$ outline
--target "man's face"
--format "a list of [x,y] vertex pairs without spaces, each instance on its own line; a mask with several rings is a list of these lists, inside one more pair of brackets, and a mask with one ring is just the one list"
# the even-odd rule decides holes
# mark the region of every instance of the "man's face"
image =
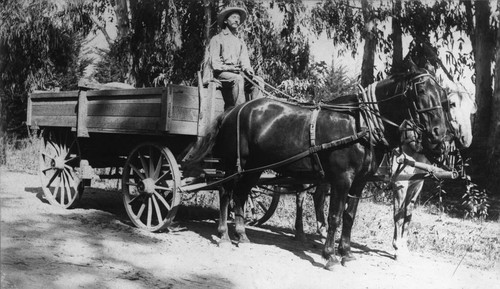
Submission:
[[226,18],[225,22],[229,28],[235,29],[239,27],[240,25],[240,14],[237,12],[233,12]]

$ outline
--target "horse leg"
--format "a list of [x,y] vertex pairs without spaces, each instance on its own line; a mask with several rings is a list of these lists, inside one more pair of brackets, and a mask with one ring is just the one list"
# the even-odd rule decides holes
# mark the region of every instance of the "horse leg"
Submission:
[[257,182],[261,174],[253,174],[251,175],[247,175],[242,177],[237,183],[234,191],[233,198],[235,206],[234,208],[235,216],[235,231],[236,238],[239,243],[251,243],[246,234],[245,225],[245,204],[248,198],[251,189]]
[[303,219],[303,214],[304,202],[308,191],[304,191],[302,186],[298,185],[297,186],[296,188],[294,185],[294,189],[297,189],[296,198],[296,212],[295,231],[296,229],[295,235],[295,239],[298,241],[305,243],[307,240],[304,232]]
[[415,205],[416,200],[421,191],[424,181],[422,180],[416,180],[408,182],[409,184],[406,196],[404,203],[405,208],[405,212],[403,220],[401,235],[401,241],[400,243],[404,251],[400,255],[399,259],[403,259],[409,257],[410,253],[408,247],[408,242],[409,228],[412,217],[412,215]]
[[231,197],[230,193],[231,191],[224,187],[220,187],[219,190],[220,207],[219,216],[220,214],[219,220],[218,231],[220,240],[219,241],[219,246],[226,244],[231,242],[230,238],[229,238],[227,222],[228,214],[229,204]]
[[314,206],[317,224],[317,232],[322,238],[326,238],[327,234],[327,229],[324,211],[325,198],[328,191],[330,187],[328,183],[319,183],[313,195]]
[[353,255],[351,251],[351,233],[359,202],[359,198],[361,197],[362,191],[366,183],[367,182],[358,182],[352,185],[350,193],[353,197],[348,197],[347,202],[347,207],[343,214],[342,231],[341,238],[339,244],[339,252],[342,257],[342,265],[346,264],[345,263],[356,259]]
[[328,217],[328,225],[327,236],[322,254],[322,255],[327,261],[324,269],[333,270],[334,268],[339,262],[335,254],[335,234],[337,229],[341,222],[341,218],[344,209],[346,196],[349,191],[352,182],[347,171],[337,176],[334,177],[331,185],[331,190],[330,203]]
[[393,192],[393,211],[394,227],[393,246],[395,250],[395,260],[401,260],[408,252],[406,241],[404,238],[404,224],[406,213],[405,201],[407,196],[408,190],[408,181],[403,181],[399,182],[395,182]]

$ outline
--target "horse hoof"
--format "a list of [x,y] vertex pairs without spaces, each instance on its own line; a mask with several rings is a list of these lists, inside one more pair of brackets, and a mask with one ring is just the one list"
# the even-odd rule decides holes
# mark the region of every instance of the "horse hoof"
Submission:
[[239,242],[236,244],[238,248],[245,248],[247,247],[252,243],[248,241],[246,242]]
[[346,263],[352,261],[356,260],[356,259],[352,254],[348,254],[350,255],[343,256],[341,260],[341,264],[342,266],[346,266]]
[[218,247],[221,248],[227,248],[231,247],[231,240],[229,239],[220,239],[218,242]]
[[247,244],[251,243],[247,236],[241,236],[243,237],[238,237],[237,239],[237,243],[240,244]]
[[410,254],[408,253],[397,253],[394,255],[394,259],[398,262],[407,262],[410,258]]
[[328,270],[329,271],[334,271],[334,269],[339,262],[338,261],[336,258],[337,257],[330,257],[327,263],[325,264],[324,269]]

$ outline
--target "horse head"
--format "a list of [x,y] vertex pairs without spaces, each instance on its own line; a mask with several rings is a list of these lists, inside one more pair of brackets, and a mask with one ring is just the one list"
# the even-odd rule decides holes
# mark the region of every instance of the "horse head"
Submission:
[[472,141],[472,131],[471,116],[476,112],[477,108],[474,99],[466,91],[458,89],[453,89],[449,91],[447,98],[447,102],[443,104],[448,119],[449,127],[449,132],[453,137],[458,148],[465,148],[469,147]]
[[419,73],[410,80],[410,85],[408,93],[408,97],[413,98],[414,107],[410,109],[411,121],[415,123],[421,130],[422,136],[422,143],[424,148],[434,150],[438,145],[442,143],[447,131],[446,120],[441,103],[446,99],[446,95],[445,91],[431,74],[425,73]]
[[446,98],[446,93],[444,89],[436,80],[433,75],[429,74],[426,70],[413,70],[409,72],[392,76],[385,80],[381,81],[377,84],[377,98],[380,104],[380,110],[399,127],[389,129],[393,135],[393,139],[399,137],[409,139],[413,144],[416,150],[420,152],[424,150],[433,154],[440,154],[442,149],[442,144],[447,132],[446,118],[443,110],[442,103]]

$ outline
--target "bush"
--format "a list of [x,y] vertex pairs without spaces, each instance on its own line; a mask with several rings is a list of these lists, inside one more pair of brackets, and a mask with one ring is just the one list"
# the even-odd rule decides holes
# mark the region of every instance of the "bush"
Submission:
[[465,214],[465,218],[469,217],[473,219],[485,220],[488,215],[488,210],[489,206],[488,195],[487,191],[484,189],[479,189],[478,185],[468,180],[466,184],[466,192],[463,194],[462,199],[463,200],[462,205],[464,206]]
[[4,140],[0,145],[0,150],[5,150],[5,166],[8,170],[25,172],[32,174],[36,174],[39,166],[38,162],[39,160],[39,151],[41,138],[38,136],[36,131],[28,131],[28,137],[21,138],[15,135],[6,136]]

